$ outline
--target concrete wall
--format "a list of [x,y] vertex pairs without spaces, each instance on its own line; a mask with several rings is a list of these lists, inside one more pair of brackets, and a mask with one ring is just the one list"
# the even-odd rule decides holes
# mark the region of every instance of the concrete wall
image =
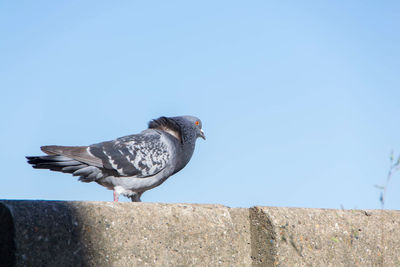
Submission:
[[22,201],[2,200],[0,204],[0,266],[19,266],[400,266],[400,211],[331,210],[321,209],[254,207],[249,209],[231,208],[219,205],[135,203],[89,202],[33,201]]

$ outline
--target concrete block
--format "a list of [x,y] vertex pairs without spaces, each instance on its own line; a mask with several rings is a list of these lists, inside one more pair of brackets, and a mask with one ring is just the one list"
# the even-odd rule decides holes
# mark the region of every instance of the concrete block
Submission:
[[254,266],[400,266],[400,211],[374,210],[340,210],[318,209],[262,207],[255,207],[250,209],[252,254]]
[[[11,212],[15,231],[16,260],[17,266],[247,266],[251,265],[250,250],[250,230],[248,216],[248,209],[232,209],[219,205],[203,205],[136,203],[88,202],[34,201],[3,201],[2,211],[6,207]],[[9,218],[0,220],[1,227],[10,223]]]

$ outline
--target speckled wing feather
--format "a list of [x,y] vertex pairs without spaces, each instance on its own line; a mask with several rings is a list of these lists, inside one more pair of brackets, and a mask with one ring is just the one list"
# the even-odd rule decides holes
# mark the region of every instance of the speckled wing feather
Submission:
[[160,134],[154,131],[152,134],[148,133],[146,134],[132,135],[119,138],[113,141],[103,142],[89,146],[90,153],[101,160],[103,164],[103,168],[116,172],[116,176],[134,176],[139,178],[143,178],[154,175],[164,169],[171,155],[167,145],[163,142]]

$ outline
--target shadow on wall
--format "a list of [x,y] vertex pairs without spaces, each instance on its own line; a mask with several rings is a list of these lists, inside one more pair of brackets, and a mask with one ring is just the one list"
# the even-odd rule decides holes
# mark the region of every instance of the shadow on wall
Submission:
[[14,224],[12,216],[8,208],[4,205],[0,203],[0,262],[2,266],[15,266],[16,261],[15,254],[14,231]]
[[[83,229],[80,229],[79,217],[74,208],[66,202],[52,201],[38,201],[34,202],[24,201],[13,201],[13,205],[7,205],[7,201],[1,201],[5,204],[0,204],[0,260],[1,266],[25,265],[27,262],[31,266],[65,266],[90,266],[89,261],[85,255],[84,246],[81,241],[81,234]],[[25,214],[22,216],[14,216],[18,214]],[[21,229],[15,233],[14,229]],[[15,247],[15,240],[19,247]],[[47,223],[51,220],[52,224]]]

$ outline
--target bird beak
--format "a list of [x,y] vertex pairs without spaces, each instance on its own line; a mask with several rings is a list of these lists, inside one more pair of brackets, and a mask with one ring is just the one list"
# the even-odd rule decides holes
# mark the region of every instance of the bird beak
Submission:
[[205,135],[202,129],[200,129],[200,137],[204,139],[205,141],[206,139]]

